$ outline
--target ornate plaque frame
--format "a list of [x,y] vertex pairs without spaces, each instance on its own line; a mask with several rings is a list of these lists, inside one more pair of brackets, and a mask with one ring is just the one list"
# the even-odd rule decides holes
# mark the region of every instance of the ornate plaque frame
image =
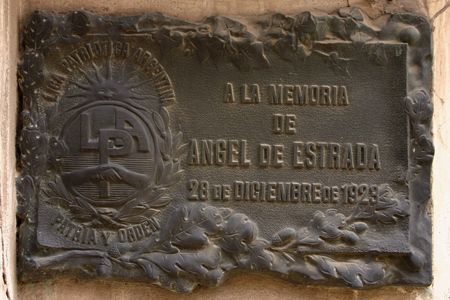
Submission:
[[[219,286],[229,275],[250,271],[275,276],[295,283],[308,284],[345,285],[356,288],[368,288],[392,284],[429,285],[432,281],[431,258],[431,223],[427,210],[430,194],[430,170],[434,151],[430,131],[432,108],[429,96],[432,52],[430,23],[422,16],[399,14],[386,15],[371,21],[358,8],[341,8],[335,15],[304,13],[293,16],[277,14],[260,18],[255,22],[258,33],[251,33],[244,24],[225,17],[210,17],[202,24],[187,22],[154,13],[125,17],[106,17],[79,10],[62,16],[39,10],[33,13],[24,33],[25,48],[19,68],[19,82],[23,95],[22,128],[19,141],[21,173],[17,179],[19,230],[19,272],[22,281],[41,280],[69,274],[73,276],[155,283],[175,291],[191,291],[196,285]],[[404,101],[409,133],[409,165],[406,179],[407,195],[396,194],[387,186],[380,186],[380,200],[364,207],[359,206],[347,217],[333,209],[315,212],[307,227],[281,229],[268,238],[260,236],[257,224],[244,214],[228,208],[187,202],[163,213],[173,199],[165,193],[185,175],[180,163],[189,148],[181,134],[170,129],[173,118],[169,108],[176,99],[172,83],[157,59],[142,51],[134,64],[147,60],[148,79],[140,81],[133,77],[139,70],[123,63],[123,70],[118,70],[116,57],[133,55],[122,43],[93,44],[88,38],[93,35],[104,36],[112,39],[145,36],[158,46],[162,56],[174,51],[197,57],[201,63],[211,59],[217,65],[226,64],[244,72],[271,67],[267,52],[298,65],[316,51],[322,54],[332,69],[345,75],[350,58],[341,58],[337,52],[326,53],[315,48],[318,43],[346,43],[361,51],[368,42],[375,45],[368,54],[371,63],[384,64],[388,62],[384,45],[393,44],[407,48],[407,96]],[[393,224],[409,215],[409,253],[317,252],[301,248],[330,243],[356,244],[360,234],[375,223]],[[85,161],[78,158],[90,149],[101,149],[99,157],[85,159],[98,159],[100,164],[77,169]],[[90,116],[115,129],[101,129],[97,142],[90,140]],[[133,159],[140,162],[122,168],[118,160],[108,159],[124,153],[134,153]],[[68,79],[46,68],[45,62],[52,61],[74,76]],[[90,180],[95,183],[100,200],[92,199],[90,191],[78,187]],[[108,241],[107,233],[96,232],[102,226],[118,229],[117,240]],[[70,135],[81,135],[81,145],[70,146]],[[136,99],[159,100],[159,105],[137,104]],[[108,183],[122,179],[136,190]],[[107,198],[122,206],[108,207],[102,199]],[[62,57],[57,54],[64,48],[74,49]],[[127,147],[133,139],[138,140],[136,149]],[[96,244],[102,233],[105,240],[101,247]],[[115,115],[115,126],[104,117]],[[160,213],[164,223],[153,216]],[[108,96],[111,91],[121,96]],[[146,165],[149,174],[142,174]],[[145,88],[148,81],[153,89]],[[66,111],[76,112],[70,117]],[[51,235],[52,230],[62,236]],[[60,102],[62,92],[66,99]]]

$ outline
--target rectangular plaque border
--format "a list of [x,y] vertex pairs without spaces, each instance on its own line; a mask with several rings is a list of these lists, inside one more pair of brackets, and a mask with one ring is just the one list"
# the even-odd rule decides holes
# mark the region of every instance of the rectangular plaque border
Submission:
[[[384,15],[377,20],[371,20],[357,8],[347,7],[339,10],[336,15],[315,14],[306,12],[293,16],[276,14],[258,19],[259,36],[250,33],[245,25],[225,17],[210,17],[202,24],[187,22],[156,13],[124,17],[99,16],[85,11],[77,11],[62,15],[38,10],[32,14],[24,35],[25,49],[18,67],[19,83],[23,96],[22,129],[19,140],[21,173],[16,181],[18,202],[19,232],[19,274],[22,281],[43,280],[70,273],[77,277],[115,279],[155,283],[175,291],[190,291],[197,285],[218,286],[231,274],[239,272],[259,271],[294,283],[328,285],[368,288],[396,284],[428,285],[432,283],[431,240],[431,221],[426,209],[431,195],[430,176],[434,151],[430,129],[433,110],[430,99],[431,61],[432,56],[431,29],[429,22],[422,16],[407,14]],[[243,223],[247,224],[239,234],[251,236],[237,244],[224,240],[217,244],[204,241],[197,253],[171,249],[165,256],[160,253],[117,246],[106,251],[57,249],[40,246],[37,242],[37,210],[43,195],[41,184],[48,170],[48,152],[51,135],[41,107],[41,97],[36,91],[43,85],[45,74],[43,63],[46,56],[56,51],[58,46],[77,44],[84,35],[105,33],[113,38],[122,35],[151,35],[160,46],[162,55],[181,48],[186,55],[196,55],[201,62],[212,58],[216,64],[230,62],[244,72],[271,66],[264,52],[274,52],[297,65],[307,58],[316,42],[346,42],[361,50],[366,42],[408,43],[408,95],[405,100],[405,113],[409,118],[409,168],[406,181],[409,188],[410,216],[410,254],[399,255],[371,253],[361,254],[338,253],[321,255],[310,253],[294,258],[280,248],[276,251],[271,246],[283,243],[293,235],[288,229],[280,231],[270,241],[257,237],[257,225],[231,210],[199,205],[183,207],[174,212],[173,223],[180,219],[196,217],[224,222],[224,227]],[[345,68],[345,59],[330,54],[329,58],[331,67]],[[147,240],[148,245],[158,244],[155,240],[168,232],[163,228]],[[383,63],[383,53],[378,51],[371,56],[375,63]],[[218,42],[227,52],[209,51]],[[233,263],[218,267],[225,255]],[[202,228],[200,235],[215,230]]]

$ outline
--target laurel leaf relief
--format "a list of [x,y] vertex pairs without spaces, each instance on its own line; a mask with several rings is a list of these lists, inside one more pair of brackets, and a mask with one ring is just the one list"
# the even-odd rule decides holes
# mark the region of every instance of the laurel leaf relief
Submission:
[[336,278],[341,279],[349,285],[353,287],[361,287],[365,284],[374,284],[385,278],[385,270],[387,266],[383,263],[379,262],[370,262],[366,263],[358,260],[345,262],[340,262],[325,256],[317,255],[309,255],[306,257],[316,263],[319,267],[321,272],[329,276]]
[[409,202],[405,193],[395,193],[387,184],[379,185],[379,201],[375,204],[364,204],[358,203],[355,208],[351,216],[347,219],[347,223],[353,220],[365,220],[369,222],[376,223],[378,222],[386,224],[392,224],[397,222],[401,219],[409,216]]
[[368,228],[365,223],[359,222],[350,225],[346,222],[346,218],[343,214],[337,213],[336,209],[329,209],[324,212],[317,210],[308,226],[301,228],[297,231],[291,228],[284,228],[272,236],[271,241],[271,249],[278,251],[286,251],[297,247],[296,251],[303,252],[306,250],[302,246],[319,246],[330,240],[336,240],[340,238],[342,242],[352,245],[357,243],[360,239],[358,235],[363,233]]

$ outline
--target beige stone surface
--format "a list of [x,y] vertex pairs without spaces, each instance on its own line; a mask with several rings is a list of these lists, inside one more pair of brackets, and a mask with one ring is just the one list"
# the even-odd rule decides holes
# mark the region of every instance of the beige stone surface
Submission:
[[[137,299],[390,299],[450,299],[450,189],[448,189],[450,178],[450,164],[447,159],[450,155],[450,104],[448,100],[450,95],[450,60],[449,53],[450,35],[448,3],[443,0],[320,0],[227,0],[130,0],[126,1],[112,0],[1,0],[0,5],[0,199],[0,265],[3,275],[0,285],[0,299],[57,299],[72,300],[103,299],[114,300]],[[117,15],[127,15],[140,13],[144,11],[161,11],[171,16],[193,21],[199,21],[210,15],[242,16],[259,15],[274,12],[296,14],[305,10],[321,10],[327,12],[332,12],[347,4],[361,7],[371,18],[375,18],[383,12],[413,12],[425,14],[432,20],[434,31],[433,101],[435,106],[433,131],[436,153],[433,169],[433,205],[429,207],[433,215],[433,237],[434,285],[428,288],[415,288],[393,287],[362,291],[343,288],[307,287],[290,284],[277,279],[255,275],[249,275],[233,277],[218,288],[212,289],[200,287],[191,294],[174,294],[158,287],[139,284],[61,279],[53,282],[19,285],[17,291],[15,267],[15,198],[14,194],[15,158],[15,138],[17,91],[15,80],[15,67],[18,60],[18,28],[33,10],[39,9],[57,12],[65,12],[77,9],[83,9],[102,14]]]
[[14,178],[16,173],[15,170],[15,146],[17,94],[16,73],[16,65],[18,54],[18,23],[19,3],[14,1],[5,0],[0,2],[0,125],[0,226],[0,265],[3,275],[0,281],[0,299],[16,298],[16,274],[15,269],[16,245],[15,238],[16,234],[15,209],[16,205],[15,198]]
[[299,286],[269,277],[258,275],[244,275],[231,278],[220,287],[212,288],[199,287],[190,294],[173,293],[155,286],[149,286],[140,284],[100,282],[77,280],[61,280],[54,282],[48,282],[36,284],[29,284],[20,286],[19,299],[34,300],[43,299],[54,300],[58,299],[71,300],[87,300],[96,299],[121,300],[160,299],[183,300],[212,299],[218,300],[235,299],[248,299],[321,300],[335,299],[350,300],[366,300],[371,299],[384,300],[403,299],[401,300],[429,299],[429,290],[408,288],[394,287],[363,291],[354,290],[347,288],[329,288],[314,286]]
[[433,132],[436,151],[433,167],[432,177],[433,183],[432,189],[433,207],[433,224],[434,224],[433,235],[434,279],[433,292],[435,299],[450,299],[450,250],[450,191],[449,187],[450,177],[450,166],[449,162],[450,152],[449,144],[450,140],[450,85],[448,84],[450,77],[450,54],[448,46],[450,42],[450,28],[448,23],[450,15],[450,9],[447,9],[450,2],[442,1],[430,1],[429,4],[430,15],[434,29],[434,57],[433,72],[434,78],[432,94],[435,112],[433,118]]

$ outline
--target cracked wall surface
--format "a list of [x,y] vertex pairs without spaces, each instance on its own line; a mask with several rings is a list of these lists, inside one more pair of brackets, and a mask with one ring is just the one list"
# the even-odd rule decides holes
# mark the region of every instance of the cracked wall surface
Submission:
[[[385,1],[373,0],[284,0],[249,0],[245,1],[231,0],[131,0],[126,2],[114,0],[4,0],[0,2],[0,144],[0,204],[0,248],[1,254],[0,265],[3,275],[0,285],[0,299],[84,299],[209,299],[450,299],[450,293],[450,214],[450,191],[447,187],[450,179],[450,164],[447,159],[450,155],[450,87],[448,83],[450,76],[450,58],[448,46],[450,42],[450,28],[448,24],[450,2],[438,0],[422,1],[400,0]],[[170,16],[192,21],[200,21],[206,16],[221,15],[244,18],[248,16],[279,12],[293,15],[306,10],[320,10],[329,13],[347,5],[361,7],[369,17],[376,18],[384,12],[400,12],[419,13],[428,17],[434,27],[434,53],[432,97],[434,103],[433,132],[436,151],[433,167],[433,201],[429,209],[433,217],[433,238],[434,284],[429,288],[391,287],[362,291],[343,288],[309,287],[293,285],[277,279],[256,275],[244,275],[231,278],[219,288],[198,288],[190,295],[174,294],[158,287],[139,284],[64,279],[34,284],[17,284],[15,268],[15,225],[15,201],[14,178],[16,174],[15,165],[15,142],[17,99],[16,68],[19,52],[19,32],[30,13],[37,9],[58,12],[66,12],[77,9],[85,9],[99,14],[128,15],[149,11],[160,11]]]

